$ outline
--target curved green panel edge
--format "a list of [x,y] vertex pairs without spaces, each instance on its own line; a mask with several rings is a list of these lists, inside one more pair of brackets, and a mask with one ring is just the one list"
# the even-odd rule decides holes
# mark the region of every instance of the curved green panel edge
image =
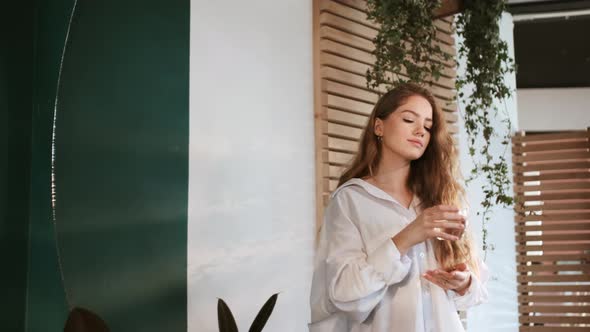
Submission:
[[58,99],[56,133],[56,169],[58,246],[70,305],[83,307],[96,313],[104,319],[113,331],[186,331],[186,242],[188,185],[189,69],[189,45],[190,9],[188,0],[98,1],[78,0],[64,59]]
[[35,18],[34,55],[34,73],[32,126],[30,222],[28,273],[26,319],[26,332],[63,331],[64,323],[67,317],[68,309],[62,284],[57,256],[54,228],[51,219],[50,190],[51,166],[51,140],[54,106],[60,63],[70,16],[75,0],[56,0],[52,1],[35,1],[35,7],[30,14]]

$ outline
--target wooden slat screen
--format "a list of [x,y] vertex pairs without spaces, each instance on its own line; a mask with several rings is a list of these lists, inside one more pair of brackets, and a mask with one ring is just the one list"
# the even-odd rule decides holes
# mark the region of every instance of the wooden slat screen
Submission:
[[567,332],[590,331],[590,129],[583,131],[576,131],[545,133],[517,133],[513,138],[513,163],[515,196],[524,203],[515,207],[516,212],[515,225],[517,248],[517,272],[520,332]]
[[[367,89],[365,74],[374,62],[372,39],[377,35],[376,25],[366,19],[366,2],[362,0],[314,0],[314,79],[316,159],[316,179],[317,221],[319,226],[323,215],[323,210],[328,201],[329,195],[336,187],[340,174],[357,151],[357,145],[364,126],[380,93],[386,92],[384,88],[377,90]],[[454,61],[446,61],[443,75],[440,80],[432,84],[430,88],[444,112],[450,130],[453,134],[457,133],[457,107],[453,102],[456,71]],[[436,43],[446,52],[454,56],[456,52],[452,26],[452,16],[434,21],[438,32]]]

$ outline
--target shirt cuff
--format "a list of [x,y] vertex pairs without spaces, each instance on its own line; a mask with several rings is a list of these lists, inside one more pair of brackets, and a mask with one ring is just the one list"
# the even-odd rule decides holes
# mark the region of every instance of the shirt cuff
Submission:
[[458,310],[467,310],[468,308],[479,304],[485,302],[485,297],[480,280],[479,280],[475,274],[471,273],[471,284],[463,295],[461,295],[454,291],[450,290],[449,291],[451,299],[455,302],[456,308]]
[[383,275],[384,280],[388,286],[402,281],[408,274],[412,263],[411,259],[406,255],[402,256],[399,250],[393,241],[388,237],[380,246],[376,247],[373,253],[368,254],[368,263],[373,265],[374,269]]

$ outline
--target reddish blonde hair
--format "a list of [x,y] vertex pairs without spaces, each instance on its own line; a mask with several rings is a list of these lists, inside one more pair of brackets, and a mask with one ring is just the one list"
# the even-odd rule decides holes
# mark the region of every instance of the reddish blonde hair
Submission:
[[[458,152],[448,131],[444,117],[433,96],[427,89],[411,83],[405,83],[384,94],[376,104],[363,131],[356,156],[340,177],[338,186],[353,178],[361,178],[374,175],[381,158],[381,145],[374,132],[374,127],[376,119],[384,120],[406,101],[410,96],[420,96],[426,99],[432,107],[433,113],[433,122],[430,141],[423,155],[418,159],[411,162],[410,171],[407,183],[407,187],[421,199],[420,209],[425,209],[436,205],[445,204],[460,206],[465,206],[466,202],[465,191],[458,179],[462,179],[458,161]],[[473,271],[478,272],[472,238],[466,231],[462,239],[455,241],[434,241],[435,255],[440,266],[446,270],[450,270],[460,263],[466,263]]]

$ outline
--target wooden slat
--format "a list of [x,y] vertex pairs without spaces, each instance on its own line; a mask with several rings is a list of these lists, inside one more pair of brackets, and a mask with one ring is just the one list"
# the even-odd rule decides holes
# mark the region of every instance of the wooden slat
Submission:
[[339,178],[344,170],[346,168],[341,166],[330,165],[329,167],[329,171],[328,176],[331,178]]
[[515,216],[515,220],[519,222],[530,221],[554,221],[577,220],[590,220],[590,213],[560,213],[558,214],[529,215],[525,216]]
[[356,88],[348,84],[344,83],[340,83],[324,79],[322,85],[325,92],[345,97],[366,103],[370,103],[375,104],[378,99],[378,94],[362,89]]
[[[590,317],[584,316],[519,316],[519,323],[550,323],[571,324],[590,324]],[[585,309],[588,310],[582,312],[590,312],[590,309]]]
[[550,183],[545,182],[539,185],[515,185],[513,190],[517,193],[523,193],[529,191],[559,190],[589,189],[590,191],[590,181],[586,181],[582,180],[582,181],[571,182],[571,181],[566,182]]
[[535,195],[519,196],[522,200],[526,202],[533,201],[540,201],[557,200],[580,199],[590,199],[590,192],[576,192],[572,193],[568,192],[565,193],[561,193],[547,194],[543,193],[539,195]]
[[590,295],[590,285],[518,285],[517,289],[519,293],[526,293],[530,292],[541,293],[552,293],[559,292],[557,293],[568,292],[573,292],[579,295],[584,295],[582,294]]
[[566,326],[568,327],[559,326],[561,327],[553,326],[520,326],[519,328],[519,332],[588,332],[588,328],[586,327]]
[[552,143],[520,146],[513,145],[512,150],[512,154],[519,154],[528,152],[553,151],[573,150],[576,149],[587,149],[590,144],[586,141],[576,141],[572,142]]
[[343,166],[348,165],[351,160],[354,156],[354,155],[346,153],[331,151],[326,151],[328,150],[324,151],[325,155],[324,160],[327,160],[329,164],[334,165],[338,165]]
[[567,180],[586,179],[590,179],[590,171],[586,170],[580,171],[571,171],[560,173],[542,173],[539,175],[529,175],[525,176],[521,174],[514,176],[514,182],[521,184],[525,182],[535,181],[554,180]]
[[[353,21],[343,17],[339,16],[327,11],[320,12],[320,24],[332,27],[342,31],[344,31],[366,39],[371,41],[377,36],[377,30],[373,28]],[[453,58],[455,57],[457,51],[453,47],[439,41],[434,41],[434,45],[439,46],[443,52],[449,54]],[[430,59],[439,62],[450,68],[454,68],[455,64],[453,59],[448,60],[436,58],[432,58]]]
[[320,42],[320,47],[322,51],[328,53],[333,54],[363,63],[368,65],[372,65],[375,61],[375,56],[369,52],[326,38],[322,38]]
[[454,34],[454,29],[453,25],[448,22],[443,21],[443,20],[438,19],[434,21],[434,24],[437,29],[438,30],[447,34],[452,35]]
[[588,328],[586,327],[567,327],[547,326],[523,326],[519,327],[519,332],[588,332]]
[[[447,17],[443,18],[434,20],[434,24],[437,29],[444,32],[448,34],[453,34],[454,32],[452,24],[452,20]],[[360,11],[367,12],[366,1],[364,0],[336,0],[337,2],[356,9]]]
[[[336,4],[342,4],[341,8],[336,8],[332,2],[326,1],[323,9],[339,14],[357,22],[376,28],[378,28],[378,24],[375,23],[366,19],[366,1],[356,0],[336,0]],[[437,29],[443,36],[437,34],[437,38],[450,45],[454,45],[454,39],[448,39],[454,32],[451,24],[450,23],[440,19],[436,19],[433,23]]]
[[519,263],[528,262],[535,262],[552,261],[550,262],[559,261],[581,261],[588,262],[590,259],[590,254],[561,254],[559,255],[538,255],[540,256],[532,255],[525,255],[527,256],[521,255],[517,256],[517,260]]
[[369,40],[337,29],[329,26],[322,26],[320,29],[320,35],[322,39],[331,40],[363,51],[370,55],[374,49],[374,44]]
[[324,132],[331,136],[336,137],[353,140],[358,140],[362,132],[361,129],[351,127],[328,122],[325,122],[325,128]]
[[[362,88],[358,88],[345,83],[341,83],[325,79],[324,79],[321,86],[324,92],[337,96],[365,103],[375,104],[379,96],[375,93]],[[442,110],[448,111],[449,109],[454,107],[454,114],[456,114],[456,104],[451,103],[445,106],[449,108]],[[438,105],[443,105],[439,99],[437,99]],[[346,82],[344,78],[342,82]]]
[[356,153],[358,148],[358,142],[350,140],[342,139],[333,137],[325,136],[326,143],[323,147],[329,149],[339,151],[352,153]]
[[[531,225],[527,225],[517,224],[515,227],[515,231],[518,232],[545,231],[555,231],[559,230],[570,231],[590,231],[590,223],[555,223],[553,224]],[[590,241],[590,234],[589,236],[588,236]]]
[[550,265],[521,265],[517,266],[517,272],[550,272],[571,271],[579,271],[586,272],[590,271],[590,264],[554,264]]
[[513,169],[514,173],[519,173],[536,171],[551,170],[557,170],[580,169],[586,169],[590,168],[590,161],[585,161],[581,162],[563,162],[547,164],[530,165],[522,166],[514,166]]
[[320,6],[320,11],[327,11],[332,13],[346,18],[350,20],[360,24],[365,25],[374,29],[378,29],[378,25],[374,22],[367,19],[366,11],[356,9],[356,8],[344,5],[334,1],[320,1],[321,5]]
[[312,33],[313,51],[312,49],[314,96],[314,138],[316,142],[314,154],[315,156],[315,205],[316,203],[315,212],[316,230],[320,230],[324,215],[324,208],[328,202],[323,185],[323,168],[320,166],[324,164],[323,155],[323,147],[318,143],[324,138],[324,121],[322,104],[325,97],[323,82],[320,71],[320,49],[319,44],[320,38],[319,5],[319,1],[312,1]]
[[514,136],[511,142],[516,143],[539,142],[555,140],[577,139],[588,138],[589,136],[589,132],[585,130],[581,131],[575,131],[563,133],[547,134],[539,134],[519,136]]
[[550,303],[555,302],[559,303],[578,302],[590,302],[590,295],[581,296],[569,295],[518,295],[518,302],[535,302]]
[[327,111],[327,120],[331,122],[347,125],[362,129],[367,125],[368,117],[360,115],[333,109],[327,108],[326,113]]
[[590,281],[590,275],[584,274],[578,274],[576,275],[544,275],[538,276],[540,275],[528,276],[530,275],[522,276],[517,276],[517,281],[522,283],[523,282],[586,282]]
[[513,157],[513,162],[520,163],[534,161],[551,161],[555,160],[586,159],[590,159],[590,151],[575,151],[571,152],[547,153],[528,154],[523,156],[519,155]]
[[[374,39],[378,33],[379,25],[372,21],[367,20],[365,12],[345,6],[333,1],[320,1],[320,8],[321,14],[332,14],[338,18],[342,18],[349,22],[348,24],[339,22],[338,28],[339,27],[350,25],[354,25],[357,27],[351,29],[361,36],[370,40]],[[443,51],[452,56],[456,55],[454,48],[454,40],[447,35],[449,37],[442,37],[446,34],[436,34],[434,44],[440,46]],[[335,24],[335,20],[331,20],[330,23],[323,21],[324,24]],[[364,29],[365,27],[371,30]]]
[[543,211],[558,211],[563,210],[561,211],[573,210],[586,209],[590,209],[590,202],[577,202],[573,203],[567,202],[569,203],[546,203],[539,205],[534,205],[521,207],[519,206],[515,207],[515,212],[522,213],[542,210]]
[[[373,54],[367,51],[356,48],[324,37],[320,42],[320,47],[323,54],[330,54],[336,57],[344,58],[359,64],[357,65],[352,65],[350,69],[345,66],[340,68],[353,71],[364,76],[367,70],[372,67],[375,62],[375,58]],[[454,78],[442,76],[437,80],[428,80],[437,86],[451,90],[455,89],[455,82]],[[401,72],[395,73],[397,74],[405,79],[409,78],[405,69],[402,68]],[[325,60],[323,64],[331,65],[339,67],[337,62],[334,64]]]
[[334,0],[336,1],[343,4],[361,11],[365,12],[367,11],[366,0]]
[[516,235],[516,242],[539,241],[563,241],[586,240],[590,240],[590,233],[578,233],[576,234],[553,234],[531,235]]
[[[330,66],[323,66],[321,70],[322,77],[333,81],[340,82],[362,89],[367,89],[365,74],[361,74],[362,68],[368,68],[368,66],[347,59],[334,56],[330,54],[323,53],[321,57],[322,64]],[[452,100],[453,96],[453,91],[448,89],[441,88],[434,86],[428,87],[434,96],[442,100]],[[368,90],[376,94],[379,93],[383,94],[387,92],[386,88],[383,86],[375,90]],[[346,67],[348,71],[342,69]]]
[[371,115],[374,105],[367,103],[354,100],[330,94],[326,94],[327,96],[325,105],[331,108],[343,110],[367,116]]
[[[360,89],[366,90],[376,96],[380,93],[384,93],[386,88],[382,88],[375,90],[369,90],[366,85],[366,80],[364,76],[345,71],[334,67],[329,67],[325,66],[321,68],[322,77],[329,80],[342,83]],[[325,59],[325,57],[322,58]]]
[[[590,243],[584,243],[582,244],[568,244],[566,247],[562,244],[553,244],[531,245],[526,245],[520,244],[516,245],[517,252],[538,251],[548,251],[581,250],[590,250]],[[517,266],[521,267],[522,265]],[[538,265],[533,265],[536,266]],[[559,265],[562,266],[564,265]]]
[[526,306],[522,305],[524,306],[519,306],[519,311],[522,313],[531,313],[535,312],[542,313],[590,313],[590,306],[550,306],[538,305]]
[[325,178],[323,181],[324,190],[327,192],[333,192],[337,187],[338,181],[336,180]]

